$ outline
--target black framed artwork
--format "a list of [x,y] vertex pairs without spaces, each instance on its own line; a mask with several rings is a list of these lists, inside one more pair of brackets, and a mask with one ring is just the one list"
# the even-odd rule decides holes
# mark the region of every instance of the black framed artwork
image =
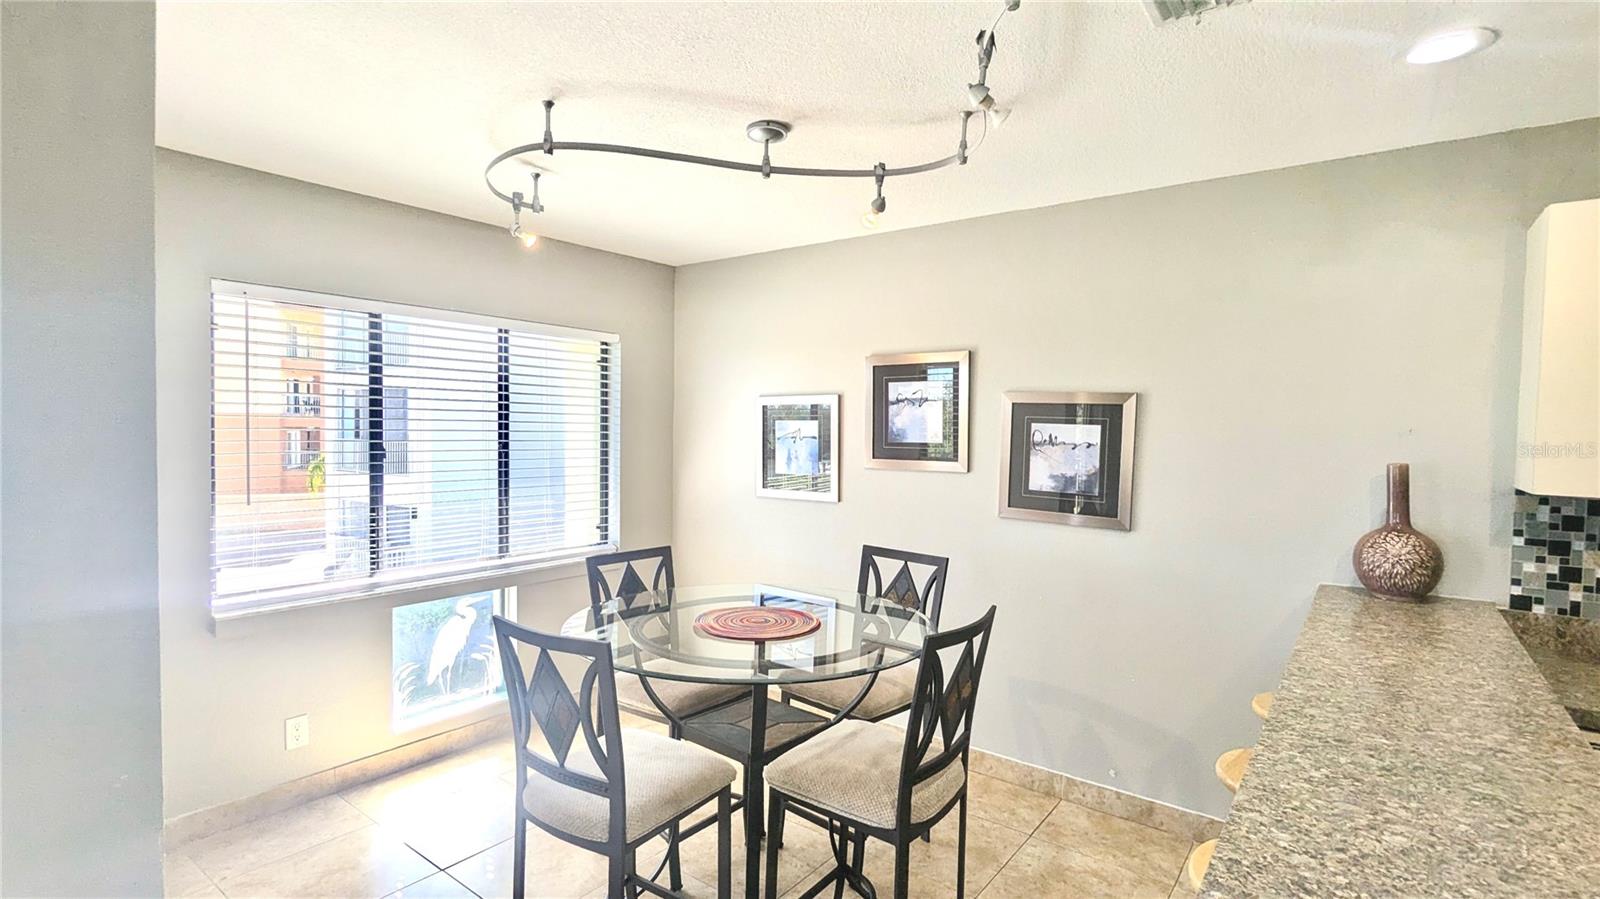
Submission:
[[868,424],[866,466],[872,468],[966,472],[968,468],[968,402],[970,375],[970,351],[951,351],[873,356],[867,359]]
[[838,454],[838,394],[766,396],[757,398],[761,451],[756,474],[757,496],[830,502],[838,502],[837,458]]
[[1131,528],[1131,512],[1136,393],[1038,392],[1008,392],[1003,395],[1003,443],[999,507],[1001,517],[1126,530]]

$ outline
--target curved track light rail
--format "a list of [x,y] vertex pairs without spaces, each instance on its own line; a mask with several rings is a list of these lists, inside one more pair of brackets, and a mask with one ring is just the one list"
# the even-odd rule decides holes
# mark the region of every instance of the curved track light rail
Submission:
[[925,173],[968,162],[968,133],[970,120],[975,114],[984,116],[984,129],[979,142],[986,136],[991,116],[997,125],[1008,112],[996,108],[985,80],[995,48],[994,29],[1005,14],[1019,8],[1021,0],[1002,0],[1003,8],[991,26],[977,35],[979,73],[977,82],[966,86],[973,109],[960,112],[960,139],[956,153],[923,163],[891,168],[880,162],[871,168],[822,168],[772,165],[770,159],[771,144],[786,139],[791,126],[776,120],[760,120],[747,125],[747,136],[762,145],[762,159],[759,163],[717,158],[630,145],[576,141],[554,141],[552,130],[553,100],[544,100],[545,120],[544,140],[511,148],[493,158],[484,169],[484,180],[491,194],[510,205],[515,216],[510,232],[531,248],[535,239],[521,229],[520,214],[524,209],[537,214],[544,208],[538,197],[539,172],[535,171],[532,199],[517,190],[508,194],[494,185],[493,176],[497,167],[513,158],[534,153],[552,155],[558,151],[599,152],[656,159],[759,174],[768,179],[773,175],[836,178],[874,178],[878,192],[871,205],[871,216],[884,211],[883,182],[888,178]]

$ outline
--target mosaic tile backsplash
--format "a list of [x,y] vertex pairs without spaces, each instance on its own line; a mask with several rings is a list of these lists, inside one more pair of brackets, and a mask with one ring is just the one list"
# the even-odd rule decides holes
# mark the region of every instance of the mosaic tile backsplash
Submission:
[[1509,607],[1514,610],[1538,612],[1600,620],[1600,539],[1600,499],[1537,496],[1518,491],[1514,522]]

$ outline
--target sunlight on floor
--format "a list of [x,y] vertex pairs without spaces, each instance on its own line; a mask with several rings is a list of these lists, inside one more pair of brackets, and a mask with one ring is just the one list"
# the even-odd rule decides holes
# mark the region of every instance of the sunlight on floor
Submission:
[[[510,897],[514,768],[510,740],[502,738],[174,848],[165,858],[167,897],[291,897],[449,899]],[[1169,898],[1189,895],[1178,877],[1191,843],[1186,839],[1024,789],[980,774],[972,775],[966,894],[993,899],[1052,896]],[[604,899],[606,860],[530,828],[526,895],[548,899]],[[779,858],[779,890],[785,898],[798,896],[832,864],[826,832],[792,817]],[[955,897],[957,823],[953,815],[936,828],[932,842],[913,847],[911,895],[915,897]],[[715,897],[715,832],[711,828],[684,842],[685,897]],[[892,885],[892,850],[870,842],[865,870],[884,896]],[[665,841],[653,841],[637,862],[642,873],[653,872],[665,851]],[[665,733],[665,726],[623,713],[625,725]],[[743,887],[743,865],[734,863],[735,896]],[[736,821],[735,853],[742,844],[742,828]]]

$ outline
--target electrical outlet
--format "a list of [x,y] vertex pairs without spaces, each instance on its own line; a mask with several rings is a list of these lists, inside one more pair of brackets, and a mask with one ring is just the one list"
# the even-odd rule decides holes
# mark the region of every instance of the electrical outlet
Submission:
[[284,738],[286,750],[294,750],[307,746],[310,741],[309,715],[302,714],[284,720]]

